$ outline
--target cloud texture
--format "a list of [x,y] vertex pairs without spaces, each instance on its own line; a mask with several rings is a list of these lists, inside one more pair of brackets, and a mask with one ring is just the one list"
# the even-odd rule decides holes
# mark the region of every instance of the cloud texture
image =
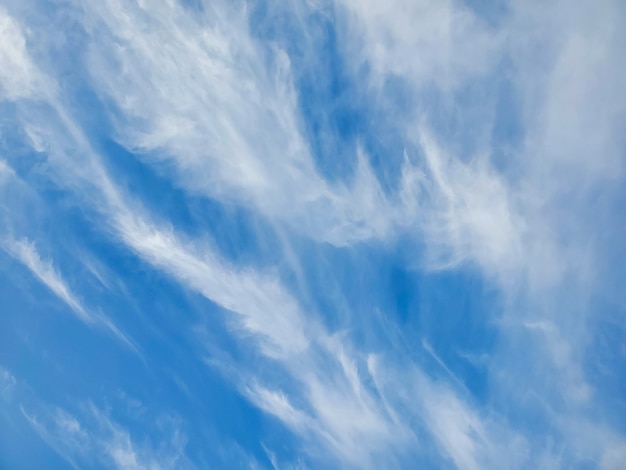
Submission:
[[395,0],[386,2],[341,0],[275,1],[4,0],[0,6],[0,285],[5,311],[0,328],[0,466],[23,467],[46,461],[55,467],[154,468],[618,468],[626,454],[624,246],[624,140],[626,123],[625,8],[620,1],[581,2]]

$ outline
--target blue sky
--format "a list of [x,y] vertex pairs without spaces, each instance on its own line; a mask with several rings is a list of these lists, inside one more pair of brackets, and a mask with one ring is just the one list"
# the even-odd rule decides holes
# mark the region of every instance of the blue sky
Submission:
[[626,166],[626,4],[620,0],[581,1],[323,0],[0,0],[0,468],[222,469],[513,468],[622,468],[626,459]]

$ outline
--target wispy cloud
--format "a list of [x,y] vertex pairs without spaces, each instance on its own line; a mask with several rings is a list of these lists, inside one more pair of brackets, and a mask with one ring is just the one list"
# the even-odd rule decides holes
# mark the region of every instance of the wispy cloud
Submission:
[[[285,44],[254,32],[255,4],[216,1],[194,6],[170,1],[138,2],[111,0],[78,3],[75,26],[83,37],[75,66],[115,135],[100,135],[79,119],[70,82],[55,88],[58,72],[51,64],[34,67],[20,22],[0,11],[0,93],[16,107],[20,136],[46,163],[46,180],[89,214],[96,231],[184,288],[209,300],[226,317],[225,330],[253,359],[217,354],[207,360],[252,404],[284,425],[314,463],[360,468],[404,467],[408,461],[470,469],[574,466],[587,461],[610,468],[624,455],[624,437],[608,418],[598,393],[603,381],[589,372],[593,349],[604,340],[593,302],[603,297],[611,256],[621,243],[598,232],[617,230],[613,211],[625,199],[621,191],[626,97],[621,88],[626,72],[621,60],[624,8],[616,1],[591,4],[508,2],[496,20],[487,21],[472,2],[308,2],[300,6],[268,6],[270,19],[292,12],[306,29],[320,13],[330,18],[338,53],[359,98],[373,103],[364,120],[383,117],[402,140],[403,155],[374,158],[362,134],[347,157],[355,160],[351,176],[330,181],[320,172],[306,126],[306,92],[300,89],[293,68],[301,64]],[[316,266],[306,245],[364,257],[407,240],[421,274],[470,272],[496,292],[492,307],[468,312],[467,325],[492,325],[496,337],[482,361],[489,390],[481,397],[420,330],[419,341],[404,347],[376,332],[380,351],[358,338],[362,330],[376,330],[376,319],[352,306],[381,287],[372,282],[347,302],[353,324],[341,325],[298,291],[306,276],[291,284],[281,267],[267,269],[232,259],[207,233],[197,237],[189,227],[149,211],[140,191],[127,191],[113,176],[101,141],[113,138],[183,195],[179,197],[246,209],[281,237],[298,273]],[[171,461],[145,444],[103,410],[86,405],[80,417],[60,409],[41,418],[24,412],[34,429],[70,463],[99,462],[122,468],[154,468],[180,465],[184,440],[174,442]],[[29,238],[7,238],[1,245],[86,323],[102,322]],[[500,119],[517,117],[508,150],[495,142]],[[504,115],[497,109],[503,81],[515,98]],[[472,357],[471,352],[456,352],[457,337],[440,338],[457,356]],[[412,312],[445,323],[447,312]],[[282,460],[264,445],[265,456],[274,467]],[[397,181],[381,183],[384,172],[397,172]],[[0,178],[11,177],[11,166],[0,163]],[[386,321],[400,329],[391,313]]]
[[[212,25],[208,29],[196,17],[174,3],[158,2],[148,8],[126,3],[104,2],[86,7],[87,18],[98,26],[98,37],[91,42],[89,66],[94,82],[102,94],[117,105],[118,137],[126,146],[144,155],[145,160],[162,168],[173,168],[176,172],[176,182],[191,192],[252,207],[271,219],[284,223],[316,239],[338,244],[384,235],[390,229],[390,219],[384,213],[387,206],[375,177],[365,160],[361,159],[353,182],[348,185],[331,185],[317,172],[308,143],[303,137],[289,59],[283,50],[257,44],[249,33],[247,9],[216,1],[199,14]],[[161,49],[151,48],[154,40],[169,45]]]
[[90,323],[94,320],[86,311],[70,290],[62,277],[53,266],[50,261],[42,260],[33,243],[26,239],[16,241],[12,240],[5,241],[2,245],[3,249],[18,260],[26,267],[49,289],[58,297],[83,321]]
[[16,383],[16,379],[10,371],[2,366],[0,366],[0,397],[5,398],[5,395],[8,395],[13,387],[14,387]]
[[177,429],[173,429],[171,435],[166,436],[157,447],[143,441],[138,442],[127,429],[111,419],[108,413],[91,404],[87,404],[79,418],[60,408],[45,411],[45,416],[35,416],[22,409],[24,416],[40,437],[74,468],[79,468],[84,465],[103,465],[126,470],[184,468],[194,468],[184,455],[185,439]]
[[338,4],[339,14],[347,29],[346,41],[350,51],[357,57],[372,67],[377,84],[382,85],[391,74],[409,78],[412,87],[438,87],[449,89],[461,86],[469,79],[482,75],[495,65],[502,42],[502,34],[488,27],[485,21],[474,13],[464,3],[446,0],[442,2],[394,0],[383,4],[372,0],[339,0]]
[[[240,332],[242,338],[253,337],[265,355],[274,360],[305,388],[302,397],[310,412],[294,409],[285,393],[258,386],[248,386],[243,391],[261,408],[280,419],[305,437],[312,436],[317,447],[330,450],[344,462],[366,464],[376,451],[385,460],[383,453],[388,446],[394,446],[401,430],[377,404],[375,396],[364,389],[354,367],[340,346],[335,343],[311,315],[305,315],[298,304],[272,273],[258,273],[251,269],[231,267],[205,243],[184,241],[174,231],[153,223],[127,200],[108,177],[99,157],[89,146],[63,108],[53,101],[54,111],[66,125],[64,137],[40,127],[38,137],[46,141],[52,155],[52,163],[57,162],[63,171],[69,167],[67,159],[74,156],[66,151],[76,147],[86,162],[75,174],[65,172],[66,183],[72,188],[87,188],[88,193],[80,193],[102,214],[117,238],[154,267],[164,270],[186,287],[196,291],[237,316],[235,332]],[[122,445],[113,455],[132,463],[134,454]],[[252,384],[257,378],[250,372],[251,376],[243,375],[243,384]],[[405,429],[402,441],[410,440],[410,431]],[[363,438],[368,444],[367,450],[360,449]],[[68,289],[56,289],[70,297]],[[63,418],[60,424],[75,423]],[[76,431],[78,426],[64,427]],[[50,277],[51,268],[44,271]]]
[[68,306],[71,311],[82,321],[90,325],[100,326],[107,329],[136,353],[141,354],[131,340],[113,324],[109,318],[100,313],[93,312],[85,308],[68,286],[61,274],[56,270],[51,261],[42,259],[36,248],[35,244],[27,239],[16,240],[7,239],[0,241],[0,247],[20,262],[53,293]]
[[0,63],[1,67],[0,76],[0,99],[15,100],[29,97],[38,90],[38,73],[36,68],[32,63],[26,49],[26,43],[20,25],[10,16],[6,12],[4,8],[0,8]]

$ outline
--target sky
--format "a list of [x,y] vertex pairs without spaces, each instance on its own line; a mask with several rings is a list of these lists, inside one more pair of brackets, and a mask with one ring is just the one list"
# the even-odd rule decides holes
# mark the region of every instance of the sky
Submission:
[[0,468],[5,469],[597,469],[624,469],[626,459],[626,2],[611,0],[0,0]]

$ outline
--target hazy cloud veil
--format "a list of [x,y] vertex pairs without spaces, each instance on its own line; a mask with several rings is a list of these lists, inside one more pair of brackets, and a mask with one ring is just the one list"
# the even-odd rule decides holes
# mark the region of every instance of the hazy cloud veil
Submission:
[[626,61],[626,5],[623,1],[335,0],[0,0],[0,468],[356,468],[623,468],[626,463],[626,174]]

